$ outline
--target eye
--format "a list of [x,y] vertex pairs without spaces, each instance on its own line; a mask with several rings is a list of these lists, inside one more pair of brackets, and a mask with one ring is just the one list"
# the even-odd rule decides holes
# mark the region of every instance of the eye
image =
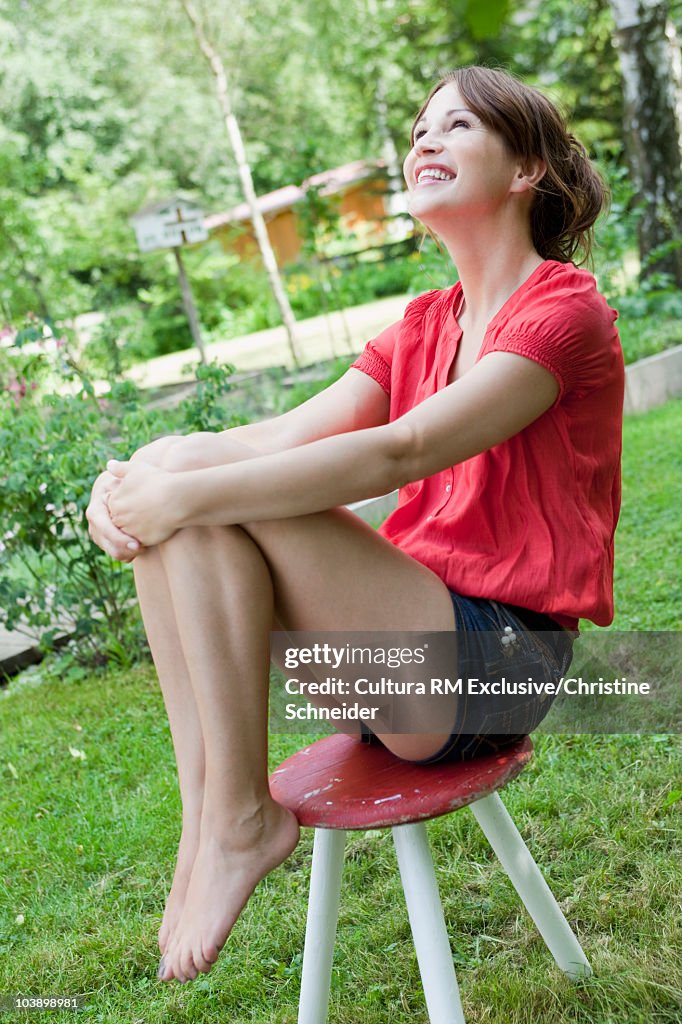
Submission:
[[413,139],[415,142],[425,134],[426,134],[426,130],[423,128],[419,128],[414,131],[413,135]]
[[452,123],[451,130],[459,126],[462,126],[467,128],[471,128],[471,123],[465,119],[459,118]]

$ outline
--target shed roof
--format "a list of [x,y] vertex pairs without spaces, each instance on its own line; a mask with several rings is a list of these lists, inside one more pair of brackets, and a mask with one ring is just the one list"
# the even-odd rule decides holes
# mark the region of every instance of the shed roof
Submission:
[[[257,197],[257,205],[262,215],[273,214],[290,207],[303,200],[306,192],[310,188],[319,188],[324,196],[341,192],[360,181],[382,175],[387,168],[383,160],[367,161],[359,160],[313,175],[305,180],[300,186],[288,185]],[[205,226],[209,231],[225,225],[243,222],[251,220],[250,207],[245,201],[227,210],[205,218]]]

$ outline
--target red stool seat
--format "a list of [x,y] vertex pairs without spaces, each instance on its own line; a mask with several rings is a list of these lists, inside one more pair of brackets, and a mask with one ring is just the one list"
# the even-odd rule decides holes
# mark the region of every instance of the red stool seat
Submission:
[[532,743],[527,737],[497,754],[462,762],[447,762],[419,765],[398,759],[381,744],[362,744],[356,736],[333,734],[299,751],[283,762],[270,776],[270,789],[274,799],[291,810],[303,826],[333,829],[365,829],[401,825],[444,815],[476,801],[499,789],[518,775],[532,758]]

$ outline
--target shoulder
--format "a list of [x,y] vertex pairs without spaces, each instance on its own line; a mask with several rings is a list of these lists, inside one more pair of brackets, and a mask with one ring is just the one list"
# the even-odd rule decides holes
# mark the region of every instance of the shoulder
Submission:
[[441,320],[449,314],[457,297],[461,292],[461,285],[458,281],[456,284],[446,289],[432,290],[421,294],[409,302],[404,312],[403,323],[414,326],[427,320]]
[[594,275],[571,264],[563,264],[556,261],[544,261],[491,322],[489,349],[513,351],[539,362],[553,373],[559,382],[562,394],[571,389],[585,390],[604,386],[611,381],[617,386],[623,374],[621,346],[615,324],[618,313],[608,305],[599,291]]
[[509,304],[504,318],[504,326],[511,329],[534,325],[555,329],[560,326],[563,332],[570,328],[571,333],[611,333],[617,314],[599,291],[596,280],[591,273],[572,264],[549,260],[541,264],[527,282],[516,294],[515,301]]

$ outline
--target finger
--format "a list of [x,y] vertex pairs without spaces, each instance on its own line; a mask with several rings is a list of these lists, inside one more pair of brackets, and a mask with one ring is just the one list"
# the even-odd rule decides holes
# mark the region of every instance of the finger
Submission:
[[122,478],[113,475],[109,470],[105,470],[102,475],[102,491],[103,495],[107,495],[120,486],[122,482]]
[[133,561],[139,551],[135,553],[108,545],[103,545],[102,549],[106,555],[116,561],[123,563],[128,563]]
[[120,546],[124,544],[131,551],[137,551],[141,546],[140,542],[135,537],[128,533],[118,524],[116,514],[116,492],[123,480],[113,478],[113,486],[104,494],[102,502],[103,512],[101,522],[106,533],[110,537]]
[[130,467],[130,462],[115,460],[112,459],[107,462],[107,469],[110,474],[118,479],[125,477]]
[[132,557],[141,550],[141,544],[137,539],[119,528],[113,521],[108,509],[103,506],[101,510],[95,511],[88,510],[89,533],[93,541],[107,553],[119,560],[126,560]]

